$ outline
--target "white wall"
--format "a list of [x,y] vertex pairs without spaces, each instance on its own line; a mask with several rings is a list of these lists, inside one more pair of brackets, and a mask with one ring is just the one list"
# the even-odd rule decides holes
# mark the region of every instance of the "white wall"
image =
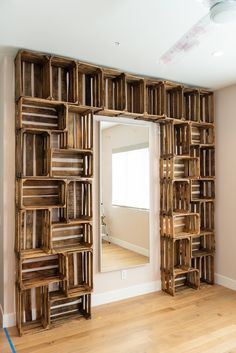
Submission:
[[15,261],[14,246],[15,224],[15,116],[14,93],[14,60],[13,56],[7,55],[2,57],[1,63],[0,74],[1,89],[0,90],[0,161],[1,165],[0,172],[0,193],[1,197],[0,202],[0,242],[1,246],[0,253],[3,252],[4,268],[0,270],[0,298],[4,313],[4,320],[6,325],[10,325],[14,324],[14,320],[15,302],[14,298],[15,288]]
[[112,205],[112,151],[115,149],[144,144],[149,144],[149,128],[142,126],[121,124],[101,130],[101,176],[101,183],[103,207],[109,234],[112,237],[135,245],[143,249],[143,253],[148,253],[149,247],[149,211],[126,207]]
[[216,216],[216,270],[218,282],[236,289],[236,222],[235,224],[236,216],[236,85],[235,85],[216,91],[215,96],[216,126]]

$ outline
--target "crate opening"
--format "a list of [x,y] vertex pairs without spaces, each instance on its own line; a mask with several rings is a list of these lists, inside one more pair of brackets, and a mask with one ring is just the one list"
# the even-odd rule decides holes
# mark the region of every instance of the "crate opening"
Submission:
[[52,207],[63,207],[65,204],[65,183],[64,181],[48,179],[27,179],[22,181],[22,206],[25,207],[39,208]]
[[79,63],[78,68],[78,80],[79,84],[78,88],[79,96],[79,104],[87,106],[101,108],[102,106],[102,70],[95,66]]
[[90,112],[86,113],[82,113],[74,107],[69,107],[68,112],[68,122],[67,143],[67,147],[76,149],[93,150],[93,114]]
[[128,76],[126,78],[126,93],[127,111],[131,113],[143,114],[144,112],[144,80],[139,78],[132,78]]
[[76,62],[72,60],[62,59],[64,58],[53,57],[51,60],[51,71],[52,93],[52,99],[59,101],[72,102],[72,103],[76,102],[77,98],[76,85]]
[[70,181],[68,185],[68,190],[67,194],[68,196],[67,203],[67,218],[69,221],[86,220],[91,220],[92,216],[92,183],[87,181]]

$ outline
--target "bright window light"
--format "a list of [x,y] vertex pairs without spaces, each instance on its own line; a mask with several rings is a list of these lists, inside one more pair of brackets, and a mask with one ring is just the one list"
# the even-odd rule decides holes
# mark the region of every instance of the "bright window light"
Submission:
[[150,208],[149,201],[149,148],[131,148],[127,151],[117,152],[113,151],[112,156],[112,204],[118,206],[122,206],[135,208],[148,209]]

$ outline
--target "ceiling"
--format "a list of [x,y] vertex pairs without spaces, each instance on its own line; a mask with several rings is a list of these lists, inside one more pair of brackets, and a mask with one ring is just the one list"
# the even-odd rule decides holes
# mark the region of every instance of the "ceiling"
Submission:
[[[216,89],[236,82],[236,47],[235,42],[236,24],[226,25],[211,25],[211,30],[202,37],[200,44],[184,54],[177,57],[175,61],[167,65],[159,63],[160,57],[192,26],[203,16],[207,13],[208,8],[202,4],[200,0],[0,0],[0,54],[18,48],[24,48],[62,55],[97,64],[120,69],[125,71],[148,76],[163,78],[188,84]],[[212,52],[219,50],[224,51],[224,55],[219,57],[213,57]],[[113,42],[121,42],[118,46]]]

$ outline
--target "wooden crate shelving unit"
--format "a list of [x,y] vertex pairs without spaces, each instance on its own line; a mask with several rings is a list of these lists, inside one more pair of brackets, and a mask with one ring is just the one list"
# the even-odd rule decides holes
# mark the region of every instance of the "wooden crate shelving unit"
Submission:
[[17,304],[17,324],[20,334],[32,330],[47,329],[72,317],[91,318],[91,293],[93,286],[92,266],[93,261],[92,198],[93,156],[93,114],[128,117],[160,124],[160,142],[161,147],[160,174],[161,266],[162,288],[173,296],[177,290],[188,286],[199,289],[200,280],[210,283],[214,283],[214,258],[215,242],[214,238],[215,164],[214,99],[213,92],[158,79],[140,77],[119,71],[53,55],[20,50],[15,59],[16,89],[16,236],[15,247],[17,258],[16,300]]

